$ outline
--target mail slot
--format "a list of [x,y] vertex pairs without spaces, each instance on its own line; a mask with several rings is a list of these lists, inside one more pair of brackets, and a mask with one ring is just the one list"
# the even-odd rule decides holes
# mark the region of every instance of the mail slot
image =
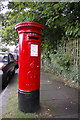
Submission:
[[34,39],[38,40],[40,38],[38,37],[29,36],[29,39]]
[[18,98],[18,106],[21,111],[26,112],[33,112],[37,111],[37,110],[40,106],[40,69],[41,53],[41,33],[43,29],[43,25],[39,24],[40,23],[28,22],[22,22],[24,23],[20,23],[15,26],[16,31],[18,31],[19,35],[19,81]]

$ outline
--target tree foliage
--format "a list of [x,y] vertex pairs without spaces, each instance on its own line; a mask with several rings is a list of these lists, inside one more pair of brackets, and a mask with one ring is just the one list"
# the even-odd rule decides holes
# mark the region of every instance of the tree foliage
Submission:
[[45,29],[43,33],[42,34],[42,49],[46,44],[46,41],[48,41],[47,43],[51,45],[48,46],[48,49],[51,49],[56,47],[56,43],[57,44],[61,42],[65,39],[73,39],[80,36],[80,14],[79,10],[80,6],[80,2],[73,2],[69,3],[65,2],[9,2],[8,4],[8,8],[9,10],[5,15],[1,14],[2,22],[2,41],[6,42],[10,44],[13,40],[16,45],[18,42],[18,34],[15,30],[15,26],[17,23],[24,22],[37,22],[43,24],[45,27]]

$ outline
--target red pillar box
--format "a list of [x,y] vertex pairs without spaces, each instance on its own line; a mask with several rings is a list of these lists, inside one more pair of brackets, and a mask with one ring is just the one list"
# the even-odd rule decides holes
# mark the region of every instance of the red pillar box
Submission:
[[19,35],[19,81],[18,98],[18,106],[21,111],[26,112],[34,112],[40,107],[40,103],[38,102],[40,102],[39,98],[40,94],[40,69],[41,53],[41,31],[43,30],[43,26],[41,24],[32,22],[22,22],[24,23],[20,23],[15,26],[16,31],[18,31]]

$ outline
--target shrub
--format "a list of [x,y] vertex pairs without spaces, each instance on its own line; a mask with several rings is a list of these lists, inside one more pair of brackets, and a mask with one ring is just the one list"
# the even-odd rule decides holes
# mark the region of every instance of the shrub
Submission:
[[49,56],[50,58],[51,59],[47,58],[47,55],[46,57],[45,52],[42,57],[43,62],[42,66],[43,65],[48,71],[57,73],[57,74],[62,76],[63,78],[64,76],[64,80],[65,84],[67,84],[71,86],[79,87],[79,83],[78,76],[79,72],[78,74],[78,66],[76,66],[73,62],[73,56],[70,57],[69,54],[65,53],[65,52],[64,48],[61,48],[61,47],[55,52],[56,51],[50,52]]

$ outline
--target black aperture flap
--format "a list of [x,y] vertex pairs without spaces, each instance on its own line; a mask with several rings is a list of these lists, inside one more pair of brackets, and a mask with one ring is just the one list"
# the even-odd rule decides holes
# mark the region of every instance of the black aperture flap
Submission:
[[39,38],[40,37],[29,36],[29,39],[34,39],[38,40]]

